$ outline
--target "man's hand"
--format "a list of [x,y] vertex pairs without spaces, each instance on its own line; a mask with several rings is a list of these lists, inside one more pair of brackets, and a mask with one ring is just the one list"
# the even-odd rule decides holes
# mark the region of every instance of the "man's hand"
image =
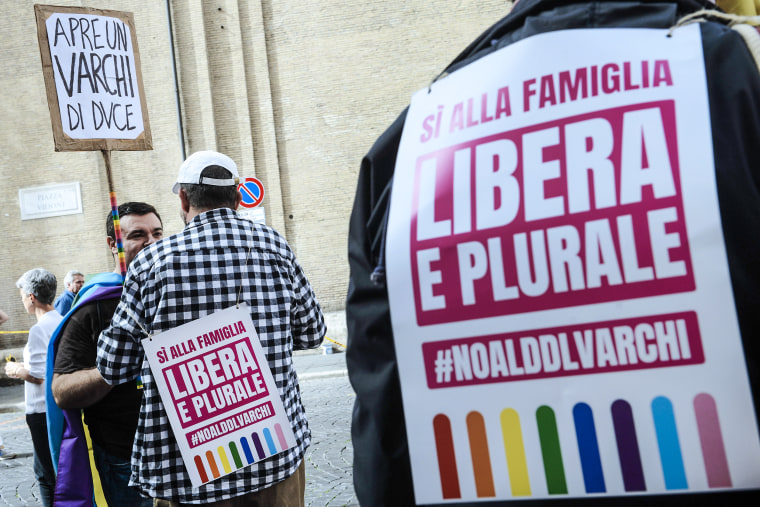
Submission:
[[5,372],[8,377],[13,378],[19,378],[24,380],[24,381],[39,385],[43,383],[44,379],[38,378],[31,375],[28,369],[26,369],[22,363],[16,362],[7,362],[5,368]]
[[67,409],[86,408],[100,401],[113,388],[102,377],[96,367],[65,374],[54,373],[51,389],[56,403],[61,409]]
[[18,376],[18,372],[17,374],[18,368],[21,366],[17,363],[13,362],[7,362],[5,366],[5,373],[8,377],[13,378],[17,378]]

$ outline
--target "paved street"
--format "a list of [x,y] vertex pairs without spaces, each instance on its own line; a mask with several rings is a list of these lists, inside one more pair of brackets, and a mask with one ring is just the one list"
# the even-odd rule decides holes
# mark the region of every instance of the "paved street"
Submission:
[[[316,354],[304,354],[295,356],[294,360],[300,380],[303,399],[312,432],[312,444],[306,454],[306,505],[311,507],[334,506],[354,506],[358,505],[353,489],[352,478],[353,451],[350,438],[350,420],[354,394],[345,371],[345,353],[324,355]],[[18,455],[16,459],[0,461],[0,506],[29,506],[40,505],[39,494],[32,468],[32,445],[23,411],[23,385],[0,388],[0,431],[5,447]]]

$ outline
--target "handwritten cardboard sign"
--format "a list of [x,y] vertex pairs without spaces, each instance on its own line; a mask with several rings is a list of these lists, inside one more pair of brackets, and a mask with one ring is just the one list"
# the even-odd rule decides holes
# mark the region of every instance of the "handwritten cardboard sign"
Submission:
[[229,308],[144,340],[145,353],[192,483],[196,487],[293,447],[296,442],[286,413],[251,319],[247,305],[243,304],[238,308]]
[[559,31],[531,37],[488,55],[414,95],[406,119],[395,170],[387,239],[389,296],[417,503],[684,493],[760,486],[760,443],[735,309],[717,198],[704,62],[698,26],[687,26],[669,36],[665,30],[609,29]]
[[35,4],[35,11],[39,43],[56,151],[127,150],[152,150],[152,143],[141,73],[136,33],[132,13],[81,7],[66,7]]

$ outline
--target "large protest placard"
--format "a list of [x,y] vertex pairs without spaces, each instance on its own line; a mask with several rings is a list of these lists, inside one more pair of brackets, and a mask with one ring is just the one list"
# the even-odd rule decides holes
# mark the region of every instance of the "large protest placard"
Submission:
[[293,447],[297,443],[246,304],[217,312],[142,341],[150,367],[192,483],[196,487]]
[[127,150],[151,150],[152,143],[141,73],[138,46],[132,13],[81,7],[50,6],[35,4],[35,11],[40,50],[54,137],[56,151]]
[[760,442],[735,310],[717,199],[705,72],[699,28],[694,25],[674,30],[607,29],[559,31],[531,37],[486,56],[414,95],[406,119],[396,164],[387,237],[388,289],[417,503],[685,493],[760,487]]

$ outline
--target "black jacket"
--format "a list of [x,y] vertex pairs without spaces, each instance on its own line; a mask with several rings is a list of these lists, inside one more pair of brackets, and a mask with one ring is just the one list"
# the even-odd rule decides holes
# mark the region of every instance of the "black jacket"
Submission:
[[[353,414],[354,483],[358,499],[363,506],[388,506],[415,505],[396,358],[385,284],[373,282],[372,275],[382,280],[384,238],[393,172],[406,110],[376,142],[362,162],[350,225],[348,250],[351,273],[346,308],[348,331],[347,361],[350,380],[357,396]],[[760,75],[749,51],[738,33],[718,21],[700,24],[707,74],[718,194],[731,278],[756,411],[760,404],[760,370],[757,338],[760,333],[760,188]],[[604,27],[634,27],[669,28],[685,15],[703,8],[714,8],[711,4],[695,0],[665,1],[609,1],[603,2],[544,0],[520,0],[510,14],[487,30],[458,56],[446,70],[453,71],[515,41],[537,34],[562,29]],[[691,504],[697,501],[742,503],[758,496],[759,491],[720,493],[678,495],[595,499],[593,504]],[[560,504],[589,504],[590,500],[569,500],[556,500]]]

